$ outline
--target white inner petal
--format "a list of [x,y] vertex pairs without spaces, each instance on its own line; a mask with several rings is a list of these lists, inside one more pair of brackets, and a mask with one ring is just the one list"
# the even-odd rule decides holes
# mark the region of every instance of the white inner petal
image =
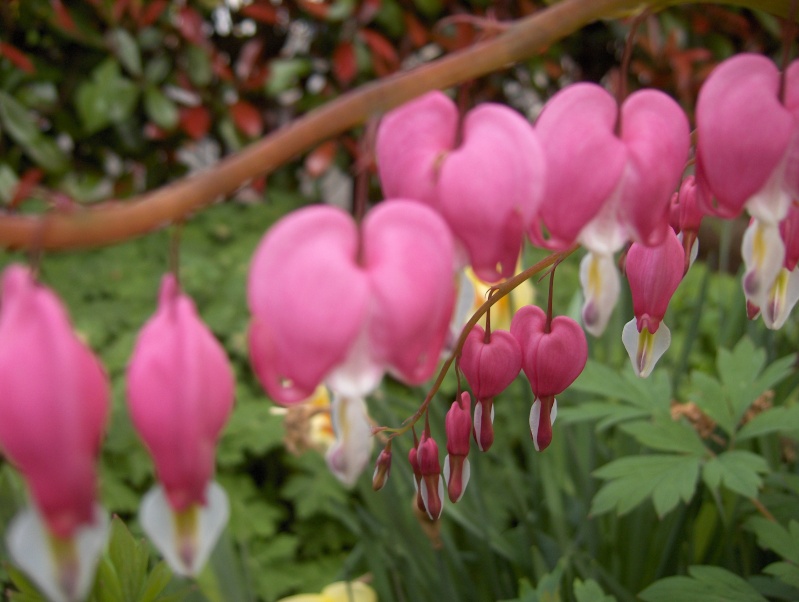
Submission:
[[580,280],[585,300],[583,307],[582,314],[584,328],[594,336],[601,336],[605,329],[618,299],[620,288],[620,280],[618,270],[615,265],[612,255],[600,254],[590,252],[581,260],[580,269]]
[[775,223],[753,219],[745,232],[742,243],[742,256],[747,268],[743,278],[743,284],[744,292],[748,300],[758,307],[762,307],[766,304],[768,294],[783,266],[785,254],[785,247],[779,232],[779,226]]
[[327,463],[331,471],[346,487],[352,487],[369,462],[373,447],[374,440],[365,402],[363,398],[345,396],[335,392],[331,404],[331,413],[336,440],[326,454]]
[[638,376],[644,378],[650,374],[657,362],[669,347],[671,339],[670,332],[665,323],[661,322],[659,328],[654,334],[649,332],[646,328],[640,334],[637,329],[637,322],[635,317],[623,327],[622,340],[630,358],[633,368]]

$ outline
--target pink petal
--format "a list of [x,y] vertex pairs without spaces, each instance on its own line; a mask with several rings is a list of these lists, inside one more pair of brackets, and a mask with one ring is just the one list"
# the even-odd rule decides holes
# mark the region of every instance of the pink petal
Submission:
[[584,226],[596,215],[618,185],[627,159],[627,153],[622,143],[614,134],[618,111],[616,102],[608,92],[594,84],[583,83],[572,85],[560,91],[548,101],[535,126],[541,146],[546,149],[547,169],[547,189],[540,209],[541,217],[556,246],[568,246],[574,242]]
[[[369,309],[368,328],[370,349],[374,359],[393,371],[408,384],[418,384],[429,378],[435,369],[447,334],[455,299],[454,276],[454,252],[451,234],[445,223],[437,213],[421,204],[406,200],[392,200],[383,203],[369,213],[363,223],[363,264],[368,276],[372,298]],[[345,310],[340,301],[336,308],[339,313]]]
[[501,330],[492,330],[489,343],[484,343],[485,332],[479,325],[474,327],[467,337],[462,349],[459,365],[476,398],[480,400],[494,397],[504,391],[518,375],[521,368],[522,354],[518,342],[509,332]]
[[436,188],[441,161],[455,145],[458,126],[458,111],[454,103],[441,92],[435,90],[386,114],[381,121],[376,140],[376,151],[379,174],[385,198],[408,198],[421,201],[435,208],[440,207]]
[[366,315],[369,291],[367,279],[355,263],[358,252],[358,231],[351,217],[341,210],[328,206],[313,206],[290,213],[270,229],[262,240],[253,258],[248,279],[248,298],[250,309],[254,317],[249,336],[251,355],[256,373],[270,396],[280,403],[296,403],[311,395],[334,366],[342,362],[359,333]]
[[193,504],[205,504],[205,490],[213,475],[215,444],[232,408],[234,396],[234,382],[232,372],[224,350],[198,316],[193,301],[180,291],[173,275],[167,274],[162,281],[158,309],[139,334],[127,371],[127,394],[131,416],[135,427],[153,456],[159,478],[174,509],[180,511]]
[[[738,215],[749,198],[763,187],[785,154],[796,128],[796,121],[789,111],[781,104],[778,97],[779,73],[775,65],[763,55],[739,54],[725,61],[715,69],[702,87],[698,97],[696,115],[698,139],[697,155],[702,167],[702,174],[719,204],[718,212],[726,216]],[[791,85],[789,96],[792,100],[797,97],[796,86]]]
[[48,289],[36,283],[28,269],[13,264],[3,273],[0,319],[0,381],[3,389],[0,402],[0,445],[11,462],[16,465],[28,480],[34,500],[53,534],[62,537],[72,536],[76,529],[93,521],[96,489],[95,463],[109,407],[109,389],[107,377],[97,359],[73,333],[66,311],[57,297]]
[[523,239],[523,232],[530,224],[538,209],[544,188],[545,166],[544,153],[532,127],[522,116],[505,106],[487,103],[470,111],[464,120],[462,145],[447,156],[441,167],[439,189],[441,211],[455,235],[466,247],[471,265],[478,277],[487,282],[495,282],[514,274]]

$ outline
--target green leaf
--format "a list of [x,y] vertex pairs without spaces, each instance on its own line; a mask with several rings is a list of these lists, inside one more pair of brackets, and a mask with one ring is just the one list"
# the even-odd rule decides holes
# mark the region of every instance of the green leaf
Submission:
[[119,602],[124,600],[121,581],[113,563],[108,555],[103,555],[99,562],[93,590],[92,601],[103,602]]
[[655,450],[685,453],[697,456],[703,456],[708,452],[695,430],[687,424],[670,420],[662,420],[657,422],[641,421],[626,423],[620,427],[623,431],[629,434],[642,444]]
[[583,582],[575,578],[574,585],[574,594],[577,602],[616,602],[617,599],[613,596],[605,594],[602,589],[596,581],[589,579]]
[[713,566],[691,566],[689,570],[690,577],[679,576],[662,579],[656,582],[640,593],[639,597],[646,602],[673,602],[677,600],[681,602],[767,602],[766,598],[761,595],[748,583],[740,577],[722,568]]
[[142,73],[142,66],[141,55],[136,41],[132,34],[126,30],[120,28],[109,33],[109,41],[113,51],[121,63],[130,74],[139,77]]
[[10,600],[17,602],[46,602],[46,600],[40,593],[31,580],[21,571],[12,565],[8,564],[5,567],[13,584],[20,592],[10,594]]
[[760,436],[774,433],[793,434],[799,433],[799,405],[796,404],[789,407],[775,407],[758,414],[743,426],[736,436],[737,440],[740,441]]
[[213,76],[211,62],[207,51],[200,47],[195,45],[191,45],[186,49],[187,73],[192,83],[198,87],[203,88],[210,84]]
[[772,575],[795,588],[799,588],[799,567],[792,563],[788,562],[775,562],[765,567],[763,571],[768,574]]
[[592,422],[597,421],[596,430],[600,432],[623,422],[635,419],[645,418],[651,416],[651,410],[646,410],[617,402],[589,402],[571,406],[558,407],[558,420],[564,423]]
[[680,455],[652,455],[622,458],[614,461],[595,471],[594,475],[608,481],[597,493],[592,502],[591,513],[595,515],[604,513],[615,509],[619,515],[625,514],[633,509],[646,499],[651,497],[657,513],[661,517],[673,509],[681,499],[686,503],[690,501],[694,494],[700,466],[700,458]]
[[703,479],[709,488],[717,490],[720,484],[733,491],[748,498],[757,498],[759,488],[763,485],[760,475],[769,473],[769,467],[765,460],[760,456],[748,451],[738,450],[730,450],[722,453],[708,461],[703,468]]
[[131,116],[138,101],[139,91],[136,85],[121,74],[120,65],[116,60],[109,58],[102,63],[92,72],[91,79],[82,83],[77,89],[75,100],[77,111],[85,130],[90,134],[97,132],[112,124],[122,122]]
[[172,579],[172,572],[166,563],[162,561],[157,564],[150,573],[142,588],[141,593],[138,598],[137,602],[154,602],[158,600],[160,595]]
[[276,96],[282,92],[298,84],[300,79],[311,72],[312,64],[308,59],[275,59],[270,62],[270,75],[266,85],[266,93],[270,96]]
[[137,542],[130,533],[123,521],[118,517],[114,517],[112,521],[110,541],[108,547],[108,554],[116,570],[119,580],[122,597],[119,598],[120,602],[136,602],[145,581],[149,554],[142,542]]
[[5,163],[0,163],[0,202],[7,204],[11,201],[16,191],[19,180],[14,170],[10,166]]
[[778,523],[759,516],[751,518],[745,523],[745,527],[756,535],[759,546],[772,550],[787,560],[799,565],[799,522],[791,520],[788,530]]
[[66,154],[58,147],[55,141],[42,133],[34,116],[20,103],[7,93],[0,91],[0,123],[8,134],[23,150],[33,161],[49,172],[64,172],[69,166],[69,161]]
[[179,112],[174,102],[167,97],[155,86],[149,86],[145,89],[144,102],[145,110],[149,118],[158,126],[166,130],[171,130],[177,125],[179,118]]
[[736,421],[727,400],[726,393],[720,382],[711,376],[702,372],[694,371],[691,375],[691,388],[692,392],[690,398],[697,406],[701,410],[717,423],[719,427],[729,435],[734,433],[736,426]]

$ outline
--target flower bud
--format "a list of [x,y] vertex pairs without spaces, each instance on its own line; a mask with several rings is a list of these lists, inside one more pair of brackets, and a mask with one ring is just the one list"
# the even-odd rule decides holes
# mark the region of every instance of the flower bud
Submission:
[[435,441],[428,433],[424,433],[418,447],[417,455],[416,455],[421,476],[420,489],[422,500],[426,511],[431,520],[437,520],[440,516],[443,509],[443,483],[440,478],[441,469],[438,454],[438,447]]
[[470,412],[471,399],[468,392],[462,392],[460,401],[453,402],[446,418],[447,448],[448,454],[445,459],[443,472],[447,487],[450,500],[454,503],[460,500],[468,483],[470,475],[470,465],[467,457],[469,450],[470,438],[472,427]]
[[374,491],[379,491],[384,487],[390,475],[391,463],[392,456],[391,449],[391,443],[389,442],[383,450],[379,453],[376,463],[375,470],[373,476],[372,486]]

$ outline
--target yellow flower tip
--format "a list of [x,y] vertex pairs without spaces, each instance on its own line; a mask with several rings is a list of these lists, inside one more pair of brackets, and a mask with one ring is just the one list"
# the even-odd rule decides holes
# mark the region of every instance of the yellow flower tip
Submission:
[[[535,292],[531,282],[527,281],[517,287],[508,295],[492,306],[492,328],[509,330],[512,317],[515,311],[523,306],[534,303]],[[466,267],[464,273],[474,287],[474,299],[470,314],[474,313],[487,299],[487,295],[492,285],[478,278],[474,273],[471,267]],[[520,261],[516,269],[517,273],[523,270]]]
[[277,602],[378,602],[377,593],[368,585],[360,581],[345,582],[343,581],[333,583],[325,587],[321,593],[317,594],[300,594],[282,598]]

